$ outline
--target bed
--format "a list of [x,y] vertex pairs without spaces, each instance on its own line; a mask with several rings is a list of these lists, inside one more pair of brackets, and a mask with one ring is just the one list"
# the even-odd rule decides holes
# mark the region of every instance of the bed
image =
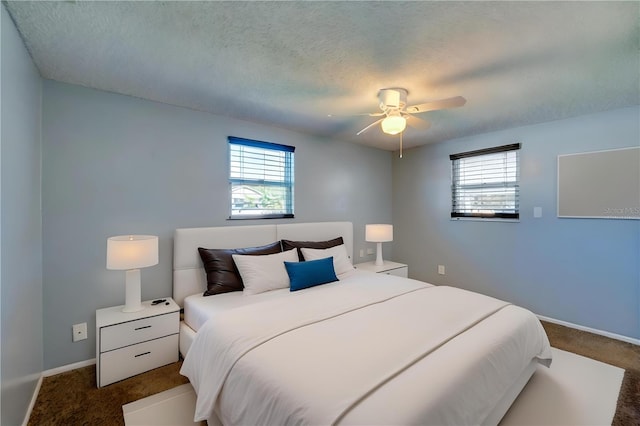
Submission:
[[248,296],[239,291],[204,297],[207,281],[198,247],[228,249],[262,246],[281,240],[304,241],[327,241],[341,236],[347,256],[353,257],[353,228],[351,222],[321,222],[315,223],[176,229],[174,237],[174,300],[185,309],[180,331],[180,351],[185,359],[180,373],[188,377],[197,393],[195,420],[207,420],[209,424],[497,424],[530,378],[538,364],[549,365],[551,361],[549,341],[537,318],[529,311],[496,299],[452,287],[436,286],[410,279],[334,266],[339,280],[298,291],[280,288]]

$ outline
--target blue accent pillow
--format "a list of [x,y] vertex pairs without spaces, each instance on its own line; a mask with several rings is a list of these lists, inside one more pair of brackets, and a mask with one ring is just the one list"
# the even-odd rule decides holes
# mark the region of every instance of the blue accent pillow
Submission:
[[327,258],[302,262],[284,262],[290,281],[290,291],[295,291],[323,284],[331,282],[338,281],[334,268],[332,256]]

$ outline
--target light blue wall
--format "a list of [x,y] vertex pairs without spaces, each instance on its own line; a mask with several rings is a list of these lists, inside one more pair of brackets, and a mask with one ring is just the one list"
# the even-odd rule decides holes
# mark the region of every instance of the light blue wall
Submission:
[[[394,221],[395,243],[385,245],[385,257],[409,263],[411,276],[435,283],[456,285],[514,301],[543,315],[636,338],[640,337],[639,292],[640,221],[556,219],[555,168],[558,154],[638,145],[638,107],[487,134],[406,151],[404,158],[392,160],[393,154],[355,145],[61,83],[45,81],[40,112],[40,80],[3,7],[2,50],[2,273],[2,399],[17,396],[18,404],[4,416],[23,412],[26,395],[34,382],[30,377],[20,392],[4,392],[20,380],[43,369],[51,368],[95,357],[95,309],[124,303],[123,273],[105,270],[106,237],[117,234],[146,233],[160,235],[160,265],[143,270],[143,300],[171,294],[172,232],[177,227],[251,224],[228,221],[226,136],[230,135],[296,145],[296,221],[352,220],[355,226],[355,249],[364,248],[364,224]],[[514,142],[522,141],[522,220],[518,223],[451,222],[449,218],[449,153]],[[89,340],[72,344],[70,325],[81,322],[89,324]],[[40,113],[42,117],[42,234],[39,230],[39,171]],[[30,354],[27,358],[10,356],[9,344]],[[544,218],[532,219],[533,206],[542,206]],[[436,275],[436,264],[447,265],[447,276]],[[21,320],[19,327],[4,319],[10,316]],[[29,281],[28,285],[14,285],[14,280]],[[45,326],[35,320],[41,311]],[[19,249],[8,253],[9,242]],[[14,146],[19,137],[27,142]]]
[[41,78],[21,40],[11,19],[2,4],[1,53],[1,144],[0,148],[1,190],[1,266],[0,270],[1,302],[1,354],[2,406],[0,424],[5,425],[17,425],[22,423],[39,377],[43,367],[42,307],[42,238],[41,215],[41,103],[42,89]]
[[[640,108],[632,107],[607,112],[475,136],[405,151],[404,159],[393,160],[393,191],[394,253],[396,260],[409,264],[410,276],[436,284],[457,286],[504,299],[528,308],[537,314],[633,338],[640,338],[640,220],[560,219],[556,217],[557,155],[634,146],[640,145]],[[450,220],[450,154],[517,142],[522,142],[521,160],[520,223],[504,223]],[[534,206],[542,207],[543,218],[533,218]],[[437,264],[446,265],[446,275],[437,275]]]
[[[106,240],[108,236],[133,233],[160,235],[159,265],[142,270],[142,294],[144,300],[171,295],[172,238],[174,228],[250,224],[256,221],[229,221],[227,139],[229,135],[296,146],[295,161],[295,219],[281,222],[348,220],[354,222],[355,255],[364,245],[364,227],[367,222],[391,222],[392,153],[338,141],[318,138],[271,127],[52,81],[44,81],[43,104],[43,208],[44,270],[44,339],[45,369],[89,359],[95,356],[95,309],[124,303],[124,272],[106,270]],[[89,340],[71,343],[71,325],[86,321],[89,326]]]

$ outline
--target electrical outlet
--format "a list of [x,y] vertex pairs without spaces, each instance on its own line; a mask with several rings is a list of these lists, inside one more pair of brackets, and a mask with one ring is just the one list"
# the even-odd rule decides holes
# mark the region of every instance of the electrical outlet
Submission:
[[362,249],[360,249],[359,253],[359,257],[362,257],[360,258],[364,257],[364,250]]
[[443,265],[438,265],[438,274],[443,275],[445,275],[445,266]]
[[78,341],[87,339],[87,325],[86,323],[82,323],[80,324],[76,324],[72,326],[73,338],[73,342],[77,342]]

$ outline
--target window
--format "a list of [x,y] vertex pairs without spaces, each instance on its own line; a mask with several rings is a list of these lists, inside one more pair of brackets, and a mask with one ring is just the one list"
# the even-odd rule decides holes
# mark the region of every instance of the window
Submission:
[[503,146],[450,155],[452,163],[452,201],[451,218],[492,218],[519,219],[519,156],[520,144],[512,144]]
[[281,218],[294,218],[293,195],[294,156],[295,147],[234,137],[229,136],[229,140],[230,165],[229,176],[231,207],[230,219]]

